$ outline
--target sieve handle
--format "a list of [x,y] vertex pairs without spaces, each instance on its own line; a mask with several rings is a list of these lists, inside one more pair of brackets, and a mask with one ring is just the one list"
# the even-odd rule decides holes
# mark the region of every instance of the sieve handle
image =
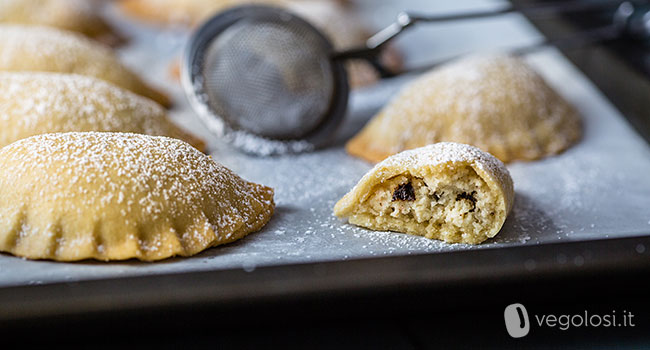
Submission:
[[[620,26],[612,25],[601,27],[585,31],[572,36],[554,40],[545,39],[544,41],[530,45],[516,48],[506,51],[512,55],[519,56],[532,53],[549,46],[553,46],[559,48],[573,48],[598,42],[602,42],[619,38],[621,34]],[[382,77],[388,78],[406,74],[416,74],[423,73],[444,64],[464,56],[464,54],[460,54],[437,61],[434,63],[416,67],[411,67],[398,72],[389,72]]]
[[[531,53],[548,46],[554,46],[558,48],[573,48],[599,42],[603,42],[617,39],[624,35],[633,39],[650,42],[650,5],[635,7],[629,2],[623,2],[617,9],[613,17],[612,24],[605,26],[583,31],[571,36],[558,39],[546,39],[542,42],[513,49],[509,53],[515,55],[523,55]],[[455,56],[437,62],[433,64],[408,69],[391,75],[394,76],[406,73],[421,73],[459,57]]]
[[336,53],[331,57],[334,59],[364,59],[376,62],[376,58],[385,45],[404,31],[417,23],[422,22],[432,23],[474,19],[496,16],[516,12],[538,17],[541,14],[552,14],[576,12],[604,8],[616,5],[620,5],[623,1],[619,0],[615,1],[607,0],[599,1],[577,0],[570,1],[562,1],[531,5],[521,6],[517,6],[509,4],[496,9],[482,10],[458,13],[439,15],[425,15],[413,13],[403,12],[398,15],[397,21],[377,33],[367,40],[364,47],[356,48]]

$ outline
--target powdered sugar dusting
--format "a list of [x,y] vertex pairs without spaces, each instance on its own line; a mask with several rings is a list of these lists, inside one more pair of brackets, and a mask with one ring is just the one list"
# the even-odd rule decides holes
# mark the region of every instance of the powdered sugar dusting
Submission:
[[507,192],[512,193],[513,189],[512,179],[508,170],[500,160],[490,154],[470,145],[451,142],[442,142],[402,152],[392,156],[377,164],[366,176],[382,177],[384,174],[384,169],[392,169],[397,167],[406,171],[427,166],[435,166],[443,164],[460,163],[468,164],[483,170],[488,174],[495,176],[497,181],[505,187]]
[[315,149],[314,144],[305,140],[279,140],[271,139],[248,132],[244,130],[236,130],[227,123],[209,107],[209,97],[205,92],[203,85],[203,77],[197,76],[191,85],[194,93],[187,95],[197,113],[209,130],[218,135],[224,140],[229,142],[244,152],[261,156],[266,156],[291,153],[297,153],[309,151]]
[[402,152],[390,157],[376,165],[374,169],[379,169],[397,166],[406,169],[413,169],[425,166],[434,166],[447,163],[467,163],[475,165],[491,173],[497,174],[504,183],[510,176],[508,170],[502,162],[490,154],[470,145],[451,142],[440,142],[438,143]]
[[[95,279],[229,269],[362,258],[378,256],[445,252],[458,249],[491,249],[523,244],[531,245],[570,240],[579,240],[647,234],[649,220],[647,207],[638,206],[650,197],[648,145],[632,131],[618,111],[560,54],[552,50],[546,50],[527,59],[561,94],[578,107],[584,117],[585,137],[579,144],[558,156],[532,162],[516,162],[508,165],[517,187],[515,205],[501,232],[494,238],[478,246],[454,245],[406,234],[374,232],[350,225],[332,215],[331,208],[372,166],[365,162],[347,155],[338,142],[332,147],[305,154],[274,157],[251,157],[218,142],[211,142],[213,154],[219,162],[250,180],[270,185],[276,189],[277,212],[262,232],[218,249],[210,249],[190,259],[174,259],[161,264],[144,264],[132,261],[118,264],[68,264],[18,259],[5,254],[0,255],[0,286],[69,282]],[[464,34],[465,27],[421,29],[404,37],[403,46],[408,57],[427,62],[455,53],[482,47],[517,44],[516,38],[527,38],[532,26],[519,24],[519,16],[498,19],[494,25],[481,20],[481,29],[471,38]],[[177,43],[186,37],[171,30],[161,31],[128,20],[118,11],[108,13],[133,40],[121,53],[133,66],[148,67],[141,72],[157,83],[164,80],[168,64],[176,59],[180,50],[169,52],[170,43]],[[395,79],[382,82],[372,93],[354,91],[350,112],[342,128],[341,140],[354,133],[370,114],[386,102],[401,85]],[[171,80],[166,88],[177,96],[178,108],[171,112],[185,125],[193,126],[196,133],[204,130],[184,102],[182,90]],[[395,4],[385,8],[372,1],[363,1],[365,9],[362,14],[380,26],[391,20],[402,8]],[[417,1],[422,10],[437,10],[442,4],[453,11],[456,2]],[[380,22],[376,11],[382,11],[387,16]],[[507,39],[498,33],[513,33]],[[449,50],[451,44],[463,50]]]
[[404,150],[442,141],[451,141],[471,144],[491,153],[505,161],[517,159],[533,159],[560,152],[580,137],[580,120],[574,110],[554,92],[534,70],[518,58],[497,54],[486,54],[467,57],[444,65],[420,77],[402,90],[368,126],[358,137],[363,140],[361,149],[354,152],[363,155],[365,147],[374,152],[393,154]]
[[0,121],[4,126],[0,131],[0,147],[22,138],[43,133],[77,131],[112,131],[131,132],[165,136],[177,136],[174,128],[167,118],[164,109],[152,101],[100,80],[84,76],[53,73],[25,72],[14,73],[0,72]]
[[108,24],[99,13],[105,2],[93,0],[1,0],[0,5],[0,23],[12,23],[24,25],[43,25],[78,32],[111,45],[116,45],[122,43],[122,38],[113,31],[113,27]]
[[[268,220],[273,210],[272,190],[248,182],[186,143],[172,138],[122,133],[72,133],[39,135],[18,141],[0,150],[0,168],[7,170],[0,174],[0,188],[6,189],[0,194],[0,228],[0,234],[10,234],[14,215],[30,208],[34,211],[20,214],[30,220],[23,224],[31,229],[19,231],[21,235],[43,234],[51,238],[53,230],[68,214],[74,216],[80,232],[63,232],[61,238],[69,245],[91,244],[94,238],[78,237],[85,221],[98,222],[123,222],[122,233],[129,239],[128,235],[135,235],[141,250],[147,253],[154,253],[170,247],[163,245],[165,239],[151,227],[141,228],[140,225],[153,225],[157,222],[167,222],[171,231],[178,235],[185,248],[194,251],[231,237],[234,232],[250,232],[260,227],[260,221]],[[204,234],[208,228],[218,234],[216,238]],[[32,205],[32,201],[49,205]],[[107,232],[112,236],[120,232]]]
[[[81,0],[2,0],[0,3],[0,22],[11,23],[38,24],[66,27],[74,27],[74,25],[81,25],[90,26],[89,21],[97,19],[94,13],[96,9],[93,1]],[[74,23],[67,23],[60,20],[64,19]]]
[[49,27],[10,25],[0,25],[0,71],[42,71],[68,73],[72,73],[95,77],[112,83],[136,93],[150,98],[162,104],[169,102],[165,96],[148,86],[136,75],[123,65],[110,48],[87,38],[80,34]]
[[[14,25],[0,25],[0,35],[3,39],[0,52],[0,69],[16,65],[20,66],[28,64],[35,59],[52,59],[48,63],[53,66],[66,67],[79,67],[84,70],[90,75],[111,74],[103,64],[106,58],[99,60],[92,60],[98,57],[113,57],[113,53],[109,48],[94,42],[80,35],[70,32],[64,31],[49,27]],[[83,52],[89,57],[83,57],[74,53]],[[119,67],[111,67],[108,69],[119,69]],[[31,57],[24,57],[27,53]]]
[[392,156],[379,163],[367,173],[363,177],[334,207],[334,212],[338,217],[351,216],[361,201],[374,193],[372,187],[399,175],[410,174],[415,175],[427,169],[439,166],[470,166],[476,170],[479,176],[491,187],[496,187],[495,191],[503,192],[506,208],[506,216],[512,207],[514,196],[513,182],[508,170],[503,163],[491,155],[473,146],[449,142],[443,142],[402,152]]

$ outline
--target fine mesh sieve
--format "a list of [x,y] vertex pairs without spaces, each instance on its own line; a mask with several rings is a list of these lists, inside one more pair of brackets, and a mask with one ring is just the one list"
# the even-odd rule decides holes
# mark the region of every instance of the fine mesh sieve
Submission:
[[[436,16],[401,13],[397,21],[368,39],[365,46],[336,53],[330,42],[311,24],[284,9],[266,6],[249,5],[233,8],[217,15],[202,25],[192,37],[185,53],[182,77],[184,88],[193,107],[211,131],[220,135],[244,151],[261,155],[310,150],[330,142],[335,130],[342,120],[346,110],[349,91],[346,73],[341,62],[348,59],[362,59],[371,63],[384,78],[402,73],[391,72],[385,69],[379,59],[383,47],[402,32],[419,22],[437,22],[479,18],[515,12],[538,14],[613,9],[613,20],[610,25],[585,31],[573,36],[512,50],[512,54],[524,54],[545,45],[567,47],[618,38],[623,34],[650,40],[650,12],[648,0],[617,1],[613,0],[573,0],[522,7],[507,5],[502,8]],[[416,72],[422,69],[408,69],[407,72]],[[429,69],[439,63],[424,68]]]
[[329,41],[309,23],[283,9],[263,6],[246,6],[232,9],[215,17],[203,25],[194,36],[187,50],[183,81],[187,90],[191,90],[190,100],[209,127],[247,151],[260,154],[269,154],[310,149],[326,143],[343,116],[346,108],[348,95],[347,75],[340,62],[329,59],[334,50]]

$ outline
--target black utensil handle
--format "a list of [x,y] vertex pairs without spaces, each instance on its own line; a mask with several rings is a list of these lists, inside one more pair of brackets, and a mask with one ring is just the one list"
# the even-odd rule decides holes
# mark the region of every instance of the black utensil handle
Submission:
[[381,48],[404,31],[417,23],[423,22],[430,23],[475,19],[496,16],[516,12],[532,16],[536,16],[542,14],[553,14],[586,11],[619,5],[624,1],[618,0],[603,0],[599,1],[577,0],[570,1],[561,1],[523,6],[516,6],[511,4],[495,9],[472,11],[465,11],[460,13],[456,13],[439,15],[428,15],[405,12],[400,13],[397,18],[397,21],[377,33],[368,39],[365,46],[351,49],[336,53],[332,55],[332,59],[366,59],[379,54]]
[[[584,31],[571,36],[558,39],[546,39],[540,42],[525,46],[519,47],[504,51],[509,54],[519,56],[529,54],[550,46],[566,49],[571,48],[576,48],[598,42],[602,42],[619,38],[621,32],[618,26],[613,25],[606,26]],[[383,75],[384,78],[389,78],[405,74],[420,74],[466,55],[464,54],[459,54],[438,61],[434,63],[416,67],[407,68],[397,72],[389,72]]]
[[[647,27],[647,20],[650,16],[650,1],[646,1],[641,5],[634,1],[619,1],[610,25],[582,31],[574,35],[557,39],[547,39],[538,43],[509,50],[510,55],[523,55],[537,51],[542,48],[549,46],[565,49],[579,47],[598,42],[602,42],[617,39],[625,35],[636,39],[640,39],[650,42],[650,31]],[[365,59],[373,64],[383,79],[409,73],[421,73],[458,58],[460,54],[425,66],[410,68],[397,72],[392,72],[381,65],[378,54],[384,42],[375,48],[363,48],[347,51],[347,56],[334,57],[341,59],[350,58]],[[528,11],[543,11],[551,11],[552,5],[544,6],[528,7]],[[572,5],[568,8],[575,10],[588,8],[584,6],[578,6],[585,1],[574,1],[566,3]],[[602,6],[605,2],[596,2]],[[610,5],[614,3],[606,2]]]
[[617,6],[621,4],[624,0],[601,0],[597,1],[581,0],[573,0],[569,1],[560,1],[548,2],[518,6],[511,4],[507,4],[499,8],[495,9],[472,11],[466,11],[459,13],[455,13],[440,15],[422,15],[410,12],[409,16],[416,22],[440,22],[482,18],[516,12],[532,16],[537,16],[547,14],[555,14],[586,11]]
[[[640,34],[639,31],[634,32],[633,29],[641,26],[640,20],[650,17],[650,6],[639,6],[635,7],[631,2],[625,1],[619,5],[614,14],[610,25],[582,31],[570,36],[556,39],[545,39],[541,42],[530,45],[520,47],[508,50],[508,53],[515,55],[522,55],[529,54],[549,46],[553,46],[557,48],[566,49],[575,48],[599,42],[604,42],[617,39],[624,35],[631,36],[636,39],[650,40],[650,29]],[[386,74],[384,69],[382,77],[390,77],[408,73],[421,73],[427,71],[450,61],[458,58],[463,55],[457,55],[425,66],[410,68],[400,71]]]

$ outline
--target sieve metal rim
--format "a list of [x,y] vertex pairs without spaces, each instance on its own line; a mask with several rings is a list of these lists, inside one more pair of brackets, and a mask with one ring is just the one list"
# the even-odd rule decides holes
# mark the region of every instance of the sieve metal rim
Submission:
[[[333,136],[343,120],[347,109],[349,90],[347,75],[344,65],[340,60],[329,60],[333,81],[333,92],[329,107],[321,123],[303,138],[297,139],[273,139],[257,135],[236,127],[213,111],[209,104],[203,101],[200,90],[204,88],[202,81],[205,53],[214,38],[234,24],[243,19],[275,20],[279,18],[298,22],[305,27],[310,28],[331,54],[335,52],[332,43],[314,26],[299,16],[283,8],[263,5],[244,5],[231,8],[219,14],[204,22],[192,35],[186,45],[182,59],[181,80],[183,88],[191,106],[211,133],[225,138],[224,139],[245,152],[260,155],[267,155],[303,152],[323,147],[333,141]],[[252,139],[264,144],[263,148],[250,147],[237,141],[238,137],[243,135],[245,139]]]

